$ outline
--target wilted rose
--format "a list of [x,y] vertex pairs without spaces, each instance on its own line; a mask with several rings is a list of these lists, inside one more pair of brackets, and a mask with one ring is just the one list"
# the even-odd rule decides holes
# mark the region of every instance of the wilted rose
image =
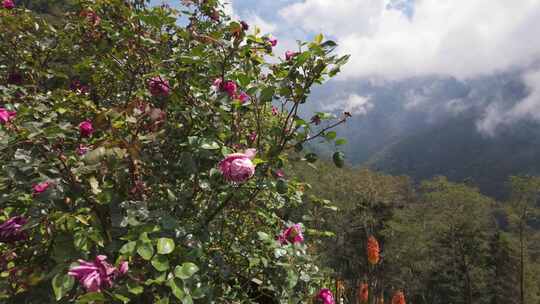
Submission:
[[21,216],[16,216],[9,219],[0,225],[0,242],[9,243],[23,240],[27,238],[27,234],[21,228],[27,223],[27,219]]
[[164,79],[160,76],[156,76],[151,78],[148,82],[148,87],[151,94],[151,95],[156,96],[161,96],[165,97],[169,95],[170,93],[170,88],[168,80]]

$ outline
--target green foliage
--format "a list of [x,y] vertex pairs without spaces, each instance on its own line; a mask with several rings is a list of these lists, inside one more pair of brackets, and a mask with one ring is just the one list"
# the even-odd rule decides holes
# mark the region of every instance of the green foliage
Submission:
[[[274,172],[287,165],[289,151],[318,137],[334,142],[337,135],[328,129],[316,135],[316,126],[299,117],[299,108],[306,102],[312,87],[335,75],[348,58],[334,55],[335,43],[317,35],[316,41],[299,44],[300,54],[289,60],[267,60],[273,53],[267,36],[248,32],[221,12],[218,1],[186,2],[180,11],[164,7],[146,7],[143,1],[100,0],[69,3],[70,13],[49,12],[46,6],[51,2],[33,3],[35,10],[59,16],[52,19],[18,7],[0,17],[0,107],[17,113],[14,119],[0,125],[0,222],[19,215],[29,219],[22,229],[27,236],[24,241],[0,243],[1,260],[0,297],[6,303],[33,303],[55,298],[70,303],[127,302],[138,303],[246,303],[264,294],[285,303],[302,303],[316,291],[324,276],[303,244],[280,245],[276,240],[278,234],[290,224],[284,216],[287,207],[304,205],[303,183],[275,177]],[[115,272],[112,286],[103,286],[99,292],[91,292],[66,273],[81,259],[92,262],[97,255],[106,255]],[[256,149],[255,173],[243,182],[232,183],[223,178],[217,165],[229,154],[249,149]],[[216,79],[236,82],[238,91],[250,95],[246,101],[213,84]],[[320,113],[321,118],[335,126],[345,121],[346,117],[339,118]],[[155,79],[167,80],[166,91],[154,92]],[[130,263],[127,275],[118,274],[122,262]],[[46,191],[33,190],[33,185],[48,182]],[[280,113],[272,113],[272,104],[282,104]],[[92,124],[94,130],[82,131],[84,121]],[[179,25],[178,18],[189,21],[187,25]],[[316,160],[318,156],[311,154],[308,160]]]
[[[519,222],[519,211],[526,207],[528,218],[523,233],[526,240],[524,248],[524,303],[535,303],[538,299],[538,271],[540,264],[537,242],[539,235],[534,216],[539,210],[536,193],[540,190],[536,177],[515,177],[510,180],[514,190],[512,198],[506,202],[498,202],[479,193],[478,189],[466,184],[452,183],[444,178],[436,178],[414,187],[408,178],[389,176],[364,169],[343,168],[337,170],[330,162],[320,161],[312,165],[293,163],[291,170],[312,186],[308,193],[324,198],[316,200],[320,205],[313,205],[309,213],[315,216],[309,219],[302,213],[291,213],[322,231],[327,237],[318,242],[315,249],[322,264],[334,271],[334,278],[344,281],[346,288],[342,296],[351,303],[357,296],[357,286],[364,281],[369,283],[370,299],[383,295],[387,300],[396,289],[404,289],[408,303],[520,303],[520,285],[521,269]],[[373,234],[378,240],[382,250],[380,263],[373,267],[366,262],[366,238]]]

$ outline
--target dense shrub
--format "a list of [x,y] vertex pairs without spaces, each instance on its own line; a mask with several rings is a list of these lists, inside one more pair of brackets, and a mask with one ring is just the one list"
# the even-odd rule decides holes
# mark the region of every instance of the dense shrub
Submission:
[[[165,7],[146,8],[140,1],[102,0],[80,2],[77,13],[66,13],[63,18],[44,17],[19,7],[0,8],[0,301],[10,303],[90,302],[173,303],[253,303],[264,297],[283,303],[300,303],[316,295],[324,275],[306,252],[306,242],[316,231],[306,235],[306,223],[290,222],[285,209],[303,208],[303,182],[288,181],[281,169],[288,161],[288,150],[301,151],[303,144],[321,135],[332,141],[336,134],[323,127],[342,123],[346,118],[317,113],[311,121],[301,119],[297,114],[313,86],[336,74],[348,58],[331,55],[336,44],[318,35],[313,42],[299,44],[298,49],[275,57],[271,52],[278,41],[224,15],[216,0],[184,1],[180,11]],[[325,290],[320,299],[327,303],[331,297]],[[312,153],[305,157],[311,161],[316,159]]]

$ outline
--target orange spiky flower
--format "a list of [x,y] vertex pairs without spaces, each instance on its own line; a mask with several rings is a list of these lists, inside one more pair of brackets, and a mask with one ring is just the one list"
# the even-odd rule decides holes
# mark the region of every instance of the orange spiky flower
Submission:
[[363,303],[368,303],[369,297],[369,287],[367,283],[362,283],[359,285],[358,292],[358,298],[360,302],[360,303],[365,304]]
[[377,240],[374,236],[370,236],[368,239],[367,246],[367,254],[368,260],[370,264],[375,265],[379,262],[380,257],[379,255],[380,251],[379,244]]
[[392,299],[392,304],[406,304],[404,293],[401,291],[396,291]]

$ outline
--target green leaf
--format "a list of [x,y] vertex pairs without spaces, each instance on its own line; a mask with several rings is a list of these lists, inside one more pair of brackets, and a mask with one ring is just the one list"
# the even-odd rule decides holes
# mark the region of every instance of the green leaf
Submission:
[[122,302],[123,303],[129,303],[130,301],[131,300],[127,297],[121,294],[116,293],[112,295],[114,296],[113,297],[118,300]]
[[169,238],[159,238],[157,242],[157,252],[160,254],[169,254],[174,251],[175,247],[175,244],[173,240]]
[[130,282],[127,283],[127,287],[129,292],[136,295],[142,294],[144,291],[144,287],[135,283],[134,283],[130,281]]
[[305,155],[305,159],[310,163],[313,163],[317,161],[318,159],[318,158],[317,154],[313,153],[308,153]]
[[200,146],[202,149],[209,150],[216,150],[220,148],[219,144],[216,142],[207,140],[203,140]]
[[338,151],[333,154],[333,161],[336,167],[341,168],[344,166],[344,160],[345,156],[343,152]]
[[152,258],[151,263],[153,265],[155,269],[161,272],[165,271],[169,269],[169,261],[167,257],[162,255],[157,255]]
[[315,43],[320,44],[322,41],[324,37],[322,33],[321,33],[317,35],[316,34],[315,40],[314,38]]
[[271,239],[271,238],[267,233],[259,231],[258,233],[257,231],[257,234],[260,240],[263,241],[267,241]]
[[330,131],[325,134],[325,138],[329,140],[332,140],[336,138],[337,134],[335,131]]
[[87,293],[79,297],[76,302],[78,304],[84,304],[98,302],[102,302],[106,300],[104,295],[102,293],[98,292],[89,292],[91,293]]
[[122,246],[119,251],[120,253],[125,255],[126,254],[132,254],[134,251],[136,247],[136,242],[132,241],[130,241]]
[[151,243],[147,242],[142,242],[138,245],[137,249],[137,252],[142,258],[146,260],[150,260],[154,254],[154,249]]
[[337,139],[335,142],[336,147],[338,145],[345,145],[347,142],[347,140],[343,138],[339,138],[341,139]]
[[189,262],[185,262],[187,263],[184,263],[180,266],[176,266],[174,270],[174,273],[175,277],[185,280],[191,278],[197,271],[198,273],[199,269],[197,265],[193,263]]
[[168,285],[171,289],[172,292],[174,296],[180,300],[182,300],[185,296],[186,294],[183,289],[183,282],[179,280],[175,279],[172,279],[168,281]]
[[68,275],[67,273],[57,273],[52,280],[52,285],[56,300],[58,301],[62,298],[73,288],[75,281],[73,277]]
[[275,90],[275,88],[273,87],[266,87],[261,91],[260,98],[262,102],[268,102],[272,101]]

